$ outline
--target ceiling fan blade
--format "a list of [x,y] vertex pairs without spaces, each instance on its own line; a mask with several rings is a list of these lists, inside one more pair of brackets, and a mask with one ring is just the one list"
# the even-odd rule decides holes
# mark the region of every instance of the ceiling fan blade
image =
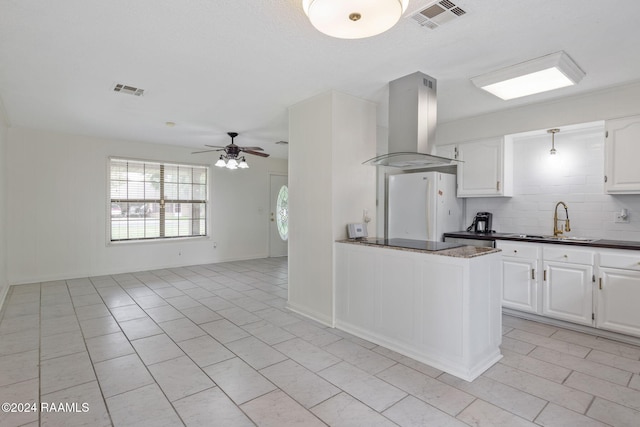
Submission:
[[263,153],[251,150],[250,150],[243,149],[239,150],[245,153],[254,155],[262,157],[269,157],[269,154],[265,153]]
[[240,149],[245,150],[261,151],[265,151],[260,147],[255,147],[241,146]]
[[206,147],[216,148],[223,149],[226,147],[222,146],[217,146],[205,144]]
[[206,150],[193,152],[190,154],[195,154],[202,153],[218,151],[223,151],[220,149],[213,149],[211,150]]

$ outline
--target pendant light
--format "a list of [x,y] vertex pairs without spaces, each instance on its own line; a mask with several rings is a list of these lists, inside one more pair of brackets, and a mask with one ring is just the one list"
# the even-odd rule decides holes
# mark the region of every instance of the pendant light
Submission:
[[311,23],[316,29],[323,33],[336,38],[351,39],[371,37],[386,31],[394,26],[407,8],[408,0],[303,0],[303,8]]
[[554,155],[558,152],[557,151],[555,148],[555,142],[554,140],[555,134],[559,132],[561,130],[557,128],[553,128],[555,129],[550,129],[546,131],[551,134],[552,138],[552,147],[549,154]]

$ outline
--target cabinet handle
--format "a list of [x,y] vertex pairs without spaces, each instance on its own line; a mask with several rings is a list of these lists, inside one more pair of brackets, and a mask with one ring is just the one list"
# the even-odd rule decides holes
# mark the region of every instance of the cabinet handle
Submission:
[[599,289],[602,290],[602,278],[599,278]]
[[568,255],[566,254],[562,256],[566,259],[567,257],[568,259]]
[[548,271],[544,270],[543,275],[543,281],[546,281],[547,279],[547,272]]
[[534,280],[535,280],[535,269],[532,268],[531,273],[531,279]]
[[[515,255],[518,251],[516,250],[515,250],[513,251]],[[640,265],[640,262],[639,263]]]
[[606,175],[604,177],[604,182],[606,183],[608,179]]
[[500,181],[497,181],[496,187],[496,191],[498,191],[499,193],[500,189]]

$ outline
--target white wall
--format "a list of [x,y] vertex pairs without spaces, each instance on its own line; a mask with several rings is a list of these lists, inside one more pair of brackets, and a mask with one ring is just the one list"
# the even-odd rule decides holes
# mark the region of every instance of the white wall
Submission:
[[[561,99],[550,102],[506,110],[438,125],[437,144],[446,144],[508,134],[529,133],[518,138],[514,144],[514,196],[510,198],[487,198],[467,199],[465,224],[469,225],[476,211],[489,211],[494,213],[494,230],[501,232],[521,232],[535,234],[551,234],[553,230],[553,209],[560,199],[568,204],[572,230],[570,235],[640,241],[640,195],[622,195],[612,196],[604,194],[604,135],[603,128],[577,131],[581,124],[640,114],[640,82],[585,95]],[[558,154],[556,165],[550,163],[550,136],[545,130],[554,127],[566,129],[556,135]],[[630,215],[630,224],[614,224],[612,215],[622,208],[628,208]]]
[[333,323],[333,274],[334,240],[346,238],[346,224],[352,222],[362,222],[362,211],[367,208],[372,219],[371,230],[375,230],[375,168],[360,163],[374,156],[376,149],[375,104],[347,95],[335,92],[327,92],[291,107],[289,116],[289,191],[290,226],[289,247],[289,306],[293,309],[327,324]]
[[[109,212],[108,193],[108,156],[115,156],[151,160],[207,164],[212,165],[217,156],[207,154],[191,155],[191,149],[173,146],[112,140],[26,129],[10,128],[8,132],[7,163],[7,244],[11,250],[8,255],[8,281],[12,284],[124,272],[268,256],[269,172],[287,172],[287,161],[282,159],[250,158],[250,169],[230,171],[212,167],[210,177],[210,238],[191,239],[151,242],[108,244],[107,216]],[[218,249],[212,248],[215,240]]]
[[7,274],[7,252],[6,231],[7,229],[6,214],[7,205],[6,200],[6,172],[7,162],[6,158],[7,150],[7,122],[1,100],[0,103],[0,306],[1,308],[8,289]]

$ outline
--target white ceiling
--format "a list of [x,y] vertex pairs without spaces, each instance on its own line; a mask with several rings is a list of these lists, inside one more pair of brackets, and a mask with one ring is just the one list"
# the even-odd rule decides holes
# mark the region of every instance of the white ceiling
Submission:
[[[333,89],[379,102],[379,120],[385,124],[387,82],[419,70],[438,79],[438,122],[443,122],[540,101],[582,93],[640,80],[640,57],[638,53],[640,0],[541,0],[533,1],[475,0],[452,0],[468,13],[434,30],[421,27],[408,17],[432,1],[410,0],[406,15],[390,31],[368,39],[342,40],[326,36],[313,29],[297,0],[0,0],[0,96],[11,126],[43,129],[117,139],[137,140],[201,148],[204,144],[227,145],[226,131],[239,131],[238,145],[260,145],[276,157],[286,157],[286,146],[273,144],[288,137],[288,107],[314,95]],[[578,86],[505,102],[476,88],[469,80],[473,76],[561,50],[566,51],[587,74]],[[144,88],[144,96],[136,97],[112,92],[115,82]],[[175,127],[166,127],[167,120],[177,123]]]

